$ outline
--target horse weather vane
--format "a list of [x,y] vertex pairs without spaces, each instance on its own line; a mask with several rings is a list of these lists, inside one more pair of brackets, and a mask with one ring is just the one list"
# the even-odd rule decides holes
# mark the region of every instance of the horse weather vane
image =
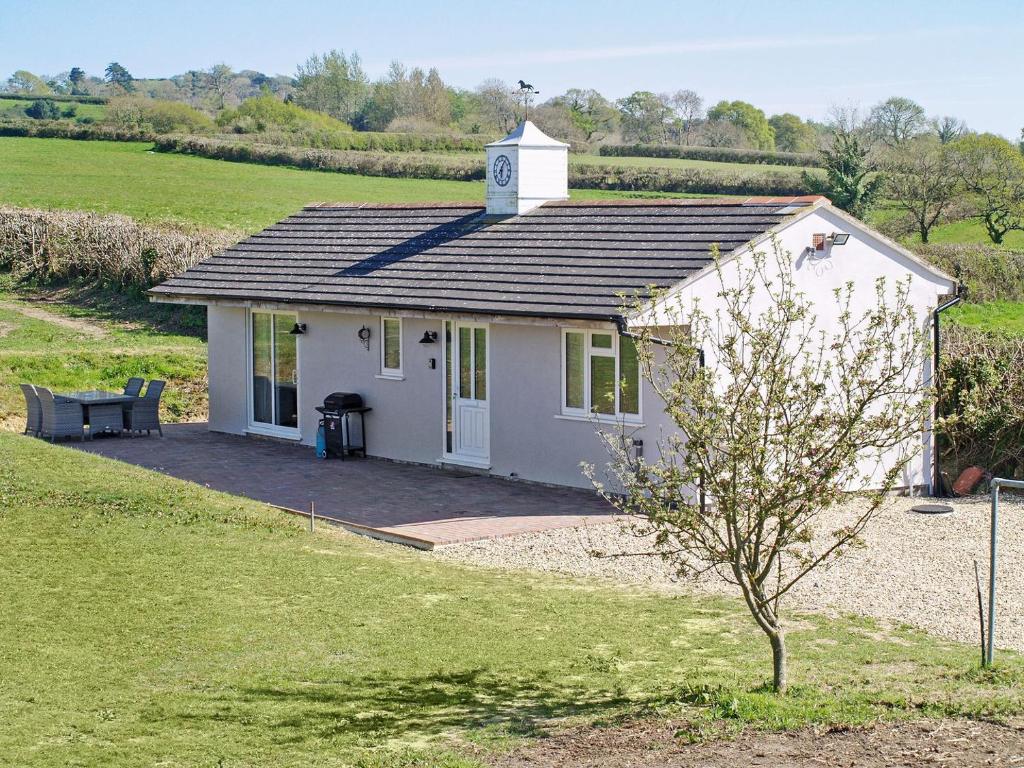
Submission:
[[522,99],[524,105],[525,119],[529,120],[529,109],[534,97],[541,93],[535,89],[533,85],[525,82],[523,79],[518,80],[519,90],[519,94]]

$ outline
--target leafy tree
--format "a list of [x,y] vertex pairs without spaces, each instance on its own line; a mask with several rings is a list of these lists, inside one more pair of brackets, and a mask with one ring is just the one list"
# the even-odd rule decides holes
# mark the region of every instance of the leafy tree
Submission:
[[774,115],[768,121],[774,131],[776,148],[781,151],[788,152],[807,152],[812,151],[816,148],[817,135],[813,127],[805,122],[798,116],[790,113]]
[[891,147],[897,146],[924,131],[926,124],[925,110],[914,101],[903,97],[892,97],[872,107],[868,119],[868,123],[873,132],[882,142]]
[[620,115],[621,126],[624,139],[644,143],[659,141],[664,138],[666,122],[671,112],[670,108],[659,96],[649,91],[637,91],[616,102]]
[[347,57],[343,51],[332,50],[327,54],[311,56],[304,65],[298,66],[293,102],[302,107],[327,114],[342,121],[351,122],[363,106],[369,93],[369,82],[362,68],[359,56],[355,53]]
[[721,101],[709,110],[707,116],[710,121],[722,121],[732,124],[741,130],[752,147],[765,151],[775,151],[775,134],[763,111],[746,102],[740,101]]
[[236,108],[224,110],[217,118],[217,124],[239,133],[255,133],[273,130],[292,132],[313,131],[313,132],[352,131],[350,126],[323,113],[303,108],[287,100],[283,101],[266,91],[260,96],[248,99]]
[[7,82],[7,88],[10,92],[33,95],[49,95],[53,93],[52,88],[40,77],[32,73],[25,70],[16,70]]
[[924,137],[905,143],[891,152],[887,161],[886,186],[889,197],[913,219],[922,243],[928,242],[930,232],[960,191],[960,178],[952,159],[949,147],[933,138]]
[[56,119],[60,118],[61,114],[59,107],[51,99],[41,99],[32,102],[30,106],[25,109],[25,114],[29,117],[35,119]]
[[112,85],[120,87],[124,92],[129,93],[135,91],[134,79],[126,68],[116,62],[112,62],[105,68],[105,80]]
[[563,95],[551,100],[552,105],[563,106],[568,110],[571,123],[579,133],[584,143],[602,139],[614,130],[618,119],[618,112],[612,104],[596,90],[574,88],[566,91]]
[[1000,245],[1008,231],[1024,229],[1024,155],[1012,144],[1004,138],[990,134],[966,136],[953,144],[951,158],[965,188],[977,201],[978,213],[992,242]]
[[86,77],[85,71],[79,67],[74,67],[69,71],[68,79],[71,85],[71,94],[78,95],[86,93],[85,87]]
[[669,106],[672,111],[671,131],[679,143],[690,145],[696,128],[704,116],[704,105],[703,100],[694,90],[683,89],[661,95],[662,101]]
[[[714,314],[663,297],[658,335],[670,341],[655,350],[649,329],[638,331],[637,348],[643,373],[662,399],[676,430],[660,439],[658,459],[637,458],[625,434],[604,433],[610,456],[608,484],[596,477],[592,466],[586,471],[604,497],[632,521],[636,533],[652,537],[653,552],[686,576],[712,570],[737,587],[756,623],[769,639],[773,659],[773,688],[782,694],[788,686],[788,661],[783,616],[784,599],[796,584],[852,546],[902,476],[919,446],[929,400],[921,384],[921,365],[926,351],[917,317],[908,299],[909,281],[889,286],[880,278],[864,313],[856,312],[852,283],[833,292],[838,309],[836,325],[818,326],[815,304],[794,285],[792,256],[773,243],[773,258],[761,252],[727,264],[715,259],[721,286]],[[839,525],[816,538],[812,534],[826,512],[838,508]],[[862,492],[855,505],[847,505],[851,492]]]
[[860,218],[864,217],[877,201],[883,189],[883,179],[869,160],[870,151],[863,141],[861,133],[841,124],[835,126],[830,146],[819,151],[826,176],[825,180],[807,171],[802,172],[803,183],[814,193],[825,195],[838,207]]
[[931,121],[931,127],[936,136],[942,144],[950,144],[965,135],[968,130],[966,123],[962,120],[953,116],[943,116],[935,118]]

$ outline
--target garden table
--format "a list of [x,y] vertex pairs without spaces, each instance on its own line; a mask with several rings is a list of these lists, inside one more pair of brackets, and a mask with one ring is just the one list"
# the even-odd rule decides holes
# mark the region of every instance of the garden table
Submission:
[[59,395],[67,400],[81,404],[84,410],[85,420],[89,425],[89,435],[91,440],[98,432],[105,432],[109,431],[119,435],[124,427],[123,406],[140,398],[121,393],[98,390],[87,391],[73,392]]

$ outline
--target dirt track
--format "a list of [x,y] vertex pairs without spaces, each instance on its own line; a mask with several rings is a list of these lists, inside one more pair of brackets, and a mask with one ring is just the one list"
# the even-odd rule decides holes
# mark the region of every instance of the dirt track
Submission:
[[651,768],[742,768],[749,766],[771,766],[775,768],[886,768],[947,766],[961,768],[978,768],[982,766],[1024,766],[1024,721],[1007,725],[959,720],[876,725],[872,727],[831,730],[807,729],[781,733],[745,732],[737,737],[692,745],[674,736],[684,723],[638,723],[616,728],[574,730],[535,742],[492,762],[498,768],[538,768],[543,765],[570,768],[617,768],[621,766],[643,766]]

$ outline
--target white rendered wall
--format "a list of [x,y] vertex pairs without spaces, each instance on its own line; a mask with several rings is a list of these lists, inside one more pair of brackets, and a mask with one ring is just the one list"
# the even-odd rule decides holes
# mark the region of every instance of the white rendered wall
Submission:
[[[954,283],[940,278],[918,263],[866,232],[852,227],[849,222],[825,208],[820,208],[781,231],[778,238],[783,251],[788,252],[795,287],[814,301],[818,329],[837,328],[839,309],[833,291],[852,281],[854,289],[851,311],[854,318],[877,306],[875,284],[877,277],[885,277],[890,296],[899,281],[911,276],[910,301],[916,311],[922,331],[930,332],[933,311],[943,296],[955,291]],[[709,273],[684,286],[669,296],[659,308],[639,321],[656,325],[665,324],[671,310],[678,311],[699,302],[705,314],[713,317],[723,302],[716,296],[722,286],[716,273]],[[922,451],[909,468],[899,485],[906,487],[929,485],[932,457],[930,433],[921,434]],[[851,234],[848,242],[816,256],[805,252],[815,233],[830,234],[834,232],[846,232]],[[749,260],[742,253],[733,261],[728,263],[723,272],[733,286]],[[921,360],[916,376],[922,387],[931,384],[933,359],[929,356]],[[768,297],[763,295],[753,300],[752,313],[757,314],[768,307]],[[766,253],[769,266],[775,264],[771,244],[765,241],[754,250]],[[705,363],[710,367],[716,364],[713,354],[708,350]],[[872,468],[876,478],[882,471],[882,467]]]

